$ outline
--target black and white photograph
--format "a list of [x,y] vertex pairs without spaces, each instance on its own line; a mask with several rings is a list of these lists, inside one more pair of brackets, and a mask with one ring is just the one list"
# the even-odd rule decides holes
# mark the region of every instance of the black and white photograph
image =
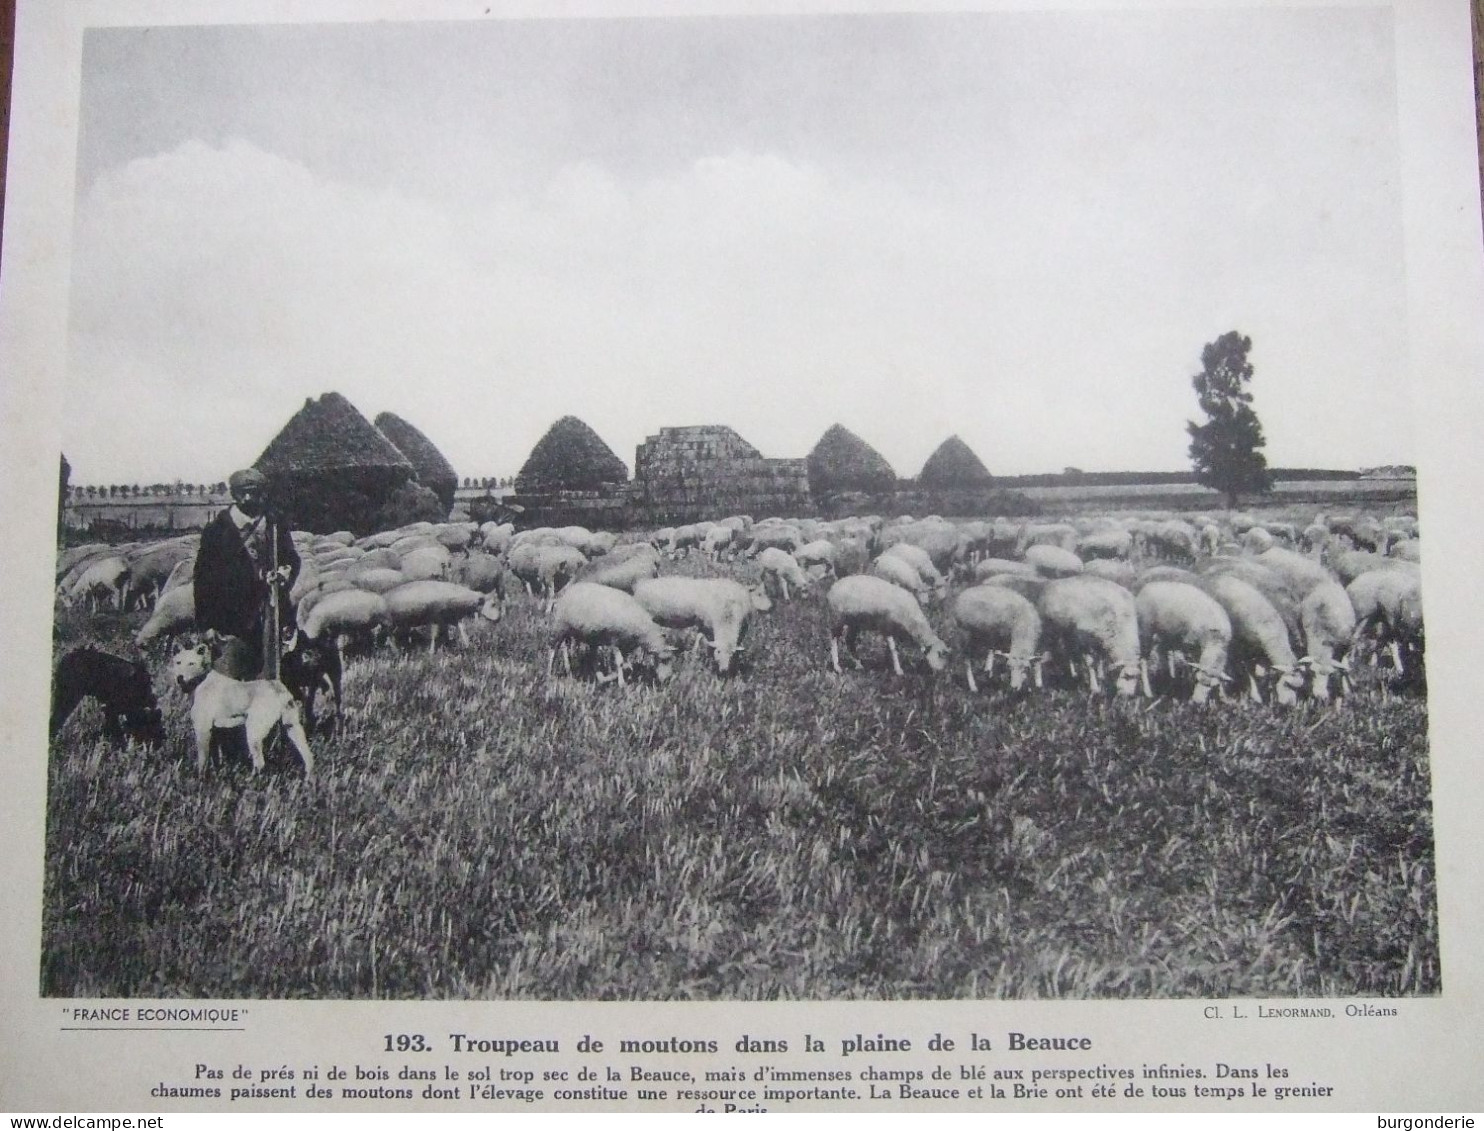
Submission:
[[384,18],[375,3],[263,23],[180,2],[81,13],[57,306],[43,320],[59,380],[34,384],[56,426],[27,458],[56,476],[56,511],[45,516],[50,651],[27,686],[49,685],[43,749],[8,750],[44,781],[34,965],[14,976],[38,1000],[438,1003],[973,1003],[1261,1001],[1292,1016],[1430,1009],[1479,966],[1446,945],[1434,811],[1468,741],[1441,742],[1428,688],[1477,704],[1428,651],[1427,620],[1455,649],[1472,610],[1434,596],[1463,516],[1429,509],[1457,496],[1431,390],[1477,381],[1477,332],[1440,348],[1417,289],[1438,261],[1420,224],[1406,80],[1421,38],[1393,6],[736,7],[516,10],[452,4],[445,19]]

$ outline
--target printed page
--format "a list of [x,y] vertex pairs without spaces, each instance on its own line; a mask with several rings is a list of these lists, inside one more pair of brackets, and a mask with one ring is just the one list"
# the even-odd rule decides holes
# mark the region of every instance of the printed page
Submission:
[[1369,4],[478,3],[21,0],[18,4],[0,301],[6,519],[0,824],[5,830],[0,1107],[17,1112],[1467,1112],[1481,1105],[1478,676],[1480,206],[1469,10],[1462,0]]

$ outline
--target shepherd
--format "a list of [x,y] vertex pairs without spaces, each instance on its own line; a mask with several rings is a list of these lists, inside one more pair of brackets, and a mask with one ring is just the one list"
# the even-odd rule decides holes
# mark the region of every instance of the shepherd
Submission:
[[228,479],[234,505],[222,511],[203,529],[193,575],[197,623],[212,637],[213,633],[223,649],[214,669],[233,680],[279,679],[282,618],[288,606],[288,593],[300,571],[300,561],[285,523],[269,506],[267,478],[254,467],[234,472]]

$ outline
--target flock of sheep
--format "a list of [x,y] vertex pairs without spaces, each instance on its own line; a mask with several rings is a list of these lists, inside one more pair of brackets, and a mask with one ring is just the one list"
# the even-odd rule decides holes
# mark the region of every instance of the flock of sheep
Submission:
[[[969,689],[1000,678],[1015,692],[1050,683],[1099,691],[1107,682],[1121,695],[1173,695],[1198,701],[1239,696],[1288,705],[1302,696],[1323,700],[1348,691],[1350,664],[1359,657],[1387,668],[1387,683],[1420,683],[1424,644],[1416,518],[1319,517],[1306,528],[1235,514],[1195,520],[1093,516],[1060,523],[859,517],[834,521],[730,518],[624,537],[572,527],[515,531],[508,524],[422,523],[370,536],[293,534],[303,563],[291,595],[297,629],[308,641],[378,640],[427,632],[428,646],[472,616],[497,621],[508,601],[542,601],[550,623],[546,673],[571,672],[576,649],[605,683],[646,671],[661,681],[672,671],[677,629],[704,641],[718,674],[731,672],[754,618],[778,603],[823,594],[830,624],[829,661],[862,666],[855,650],[862,632],[882,635],[894,673],[903,674],[903,649],[937,672],[947,668],[955,639]],[[152,610],[134,641],[141,648],[195,630],[191,574],[196,536],[146,544],[78,547],[58,558],[58,601]],[[731,574],[696,578],[684,558],[710,558],[707,572]]]

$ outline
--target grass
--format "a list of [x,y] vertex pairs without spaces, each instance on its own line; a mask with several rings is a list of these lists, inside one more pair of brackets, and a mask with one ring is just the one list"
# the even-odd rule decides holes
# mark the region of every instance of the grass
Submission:
[[[196,774],[182,696],[156,681],[171,727],[164,751],[108,746],[87,706],[53,742],[48,803],[42,993],[86,997],[682,999],[1105,998],[1435,994],[1440,984],[1424,699],[1387,694],[1368,672],[1344,707],[1124,702],[1056,689],[1022,699],[965,688],[962,672],[893,678],[884,648],[865,642],[866,671],[831,673],[822,601],[793,601],[758,619],[741,675],[721,681],[695,655],[666,685],[609,685],[545,675],[545,621],[535,604],[516,604],[500,624],[479,626],[465,648],[350,658],[342,730],[313,739],[321,772],[306,783],[286,749],[256,778],[241,759]],[[89,638],[119,651],[142,614],[60,614],[58,651]]]

